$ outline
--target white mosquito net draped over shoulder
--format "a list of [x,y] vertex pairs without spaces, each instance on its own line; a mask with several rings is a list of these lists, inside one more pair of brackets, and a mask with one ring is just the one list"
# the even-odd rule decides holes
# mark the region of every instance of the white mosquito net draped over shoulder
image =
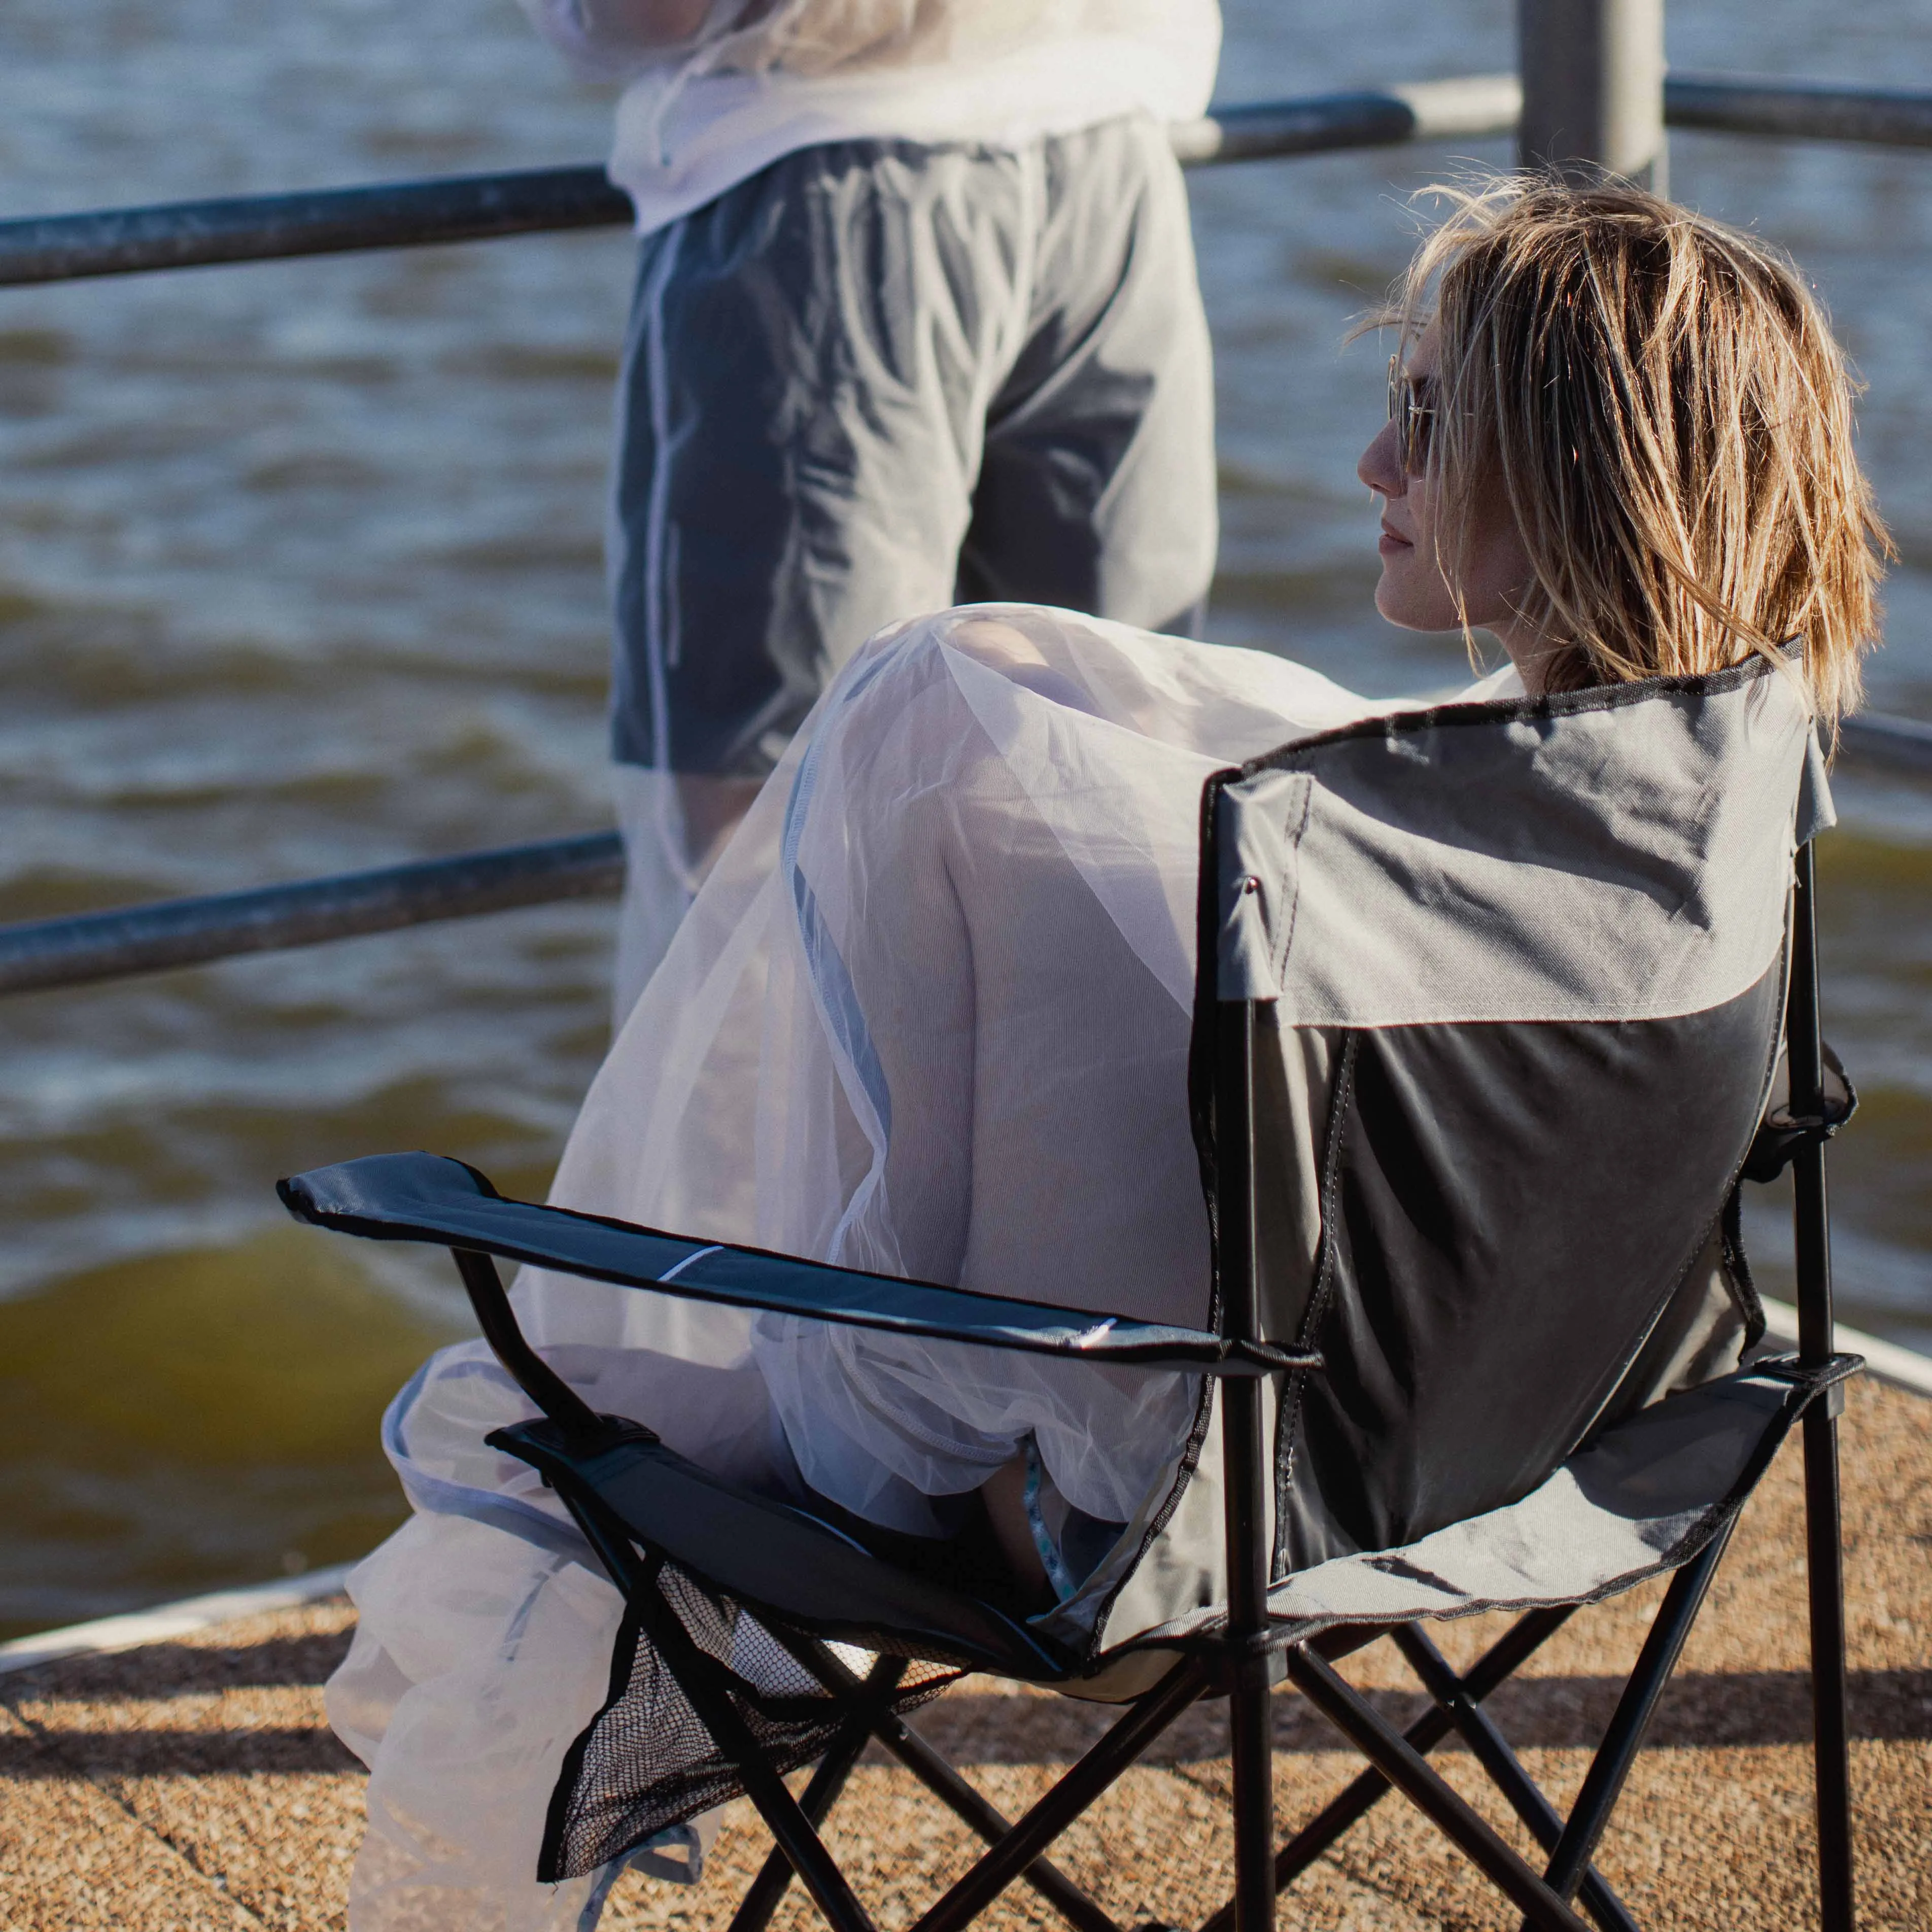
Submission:
[[[1034,607],[982,606],[910,621],[867,644],[826,693],[706,883],[592,1087],[556,1176],[556,1203],[656,1228],[1005,1294],[1192,1325],[1208,1318],[1208,1238],[1186,1105],[1200,797],[1209,774],[1296,737],[1386,710],[1295,664]],[[432,1358],[386,1418],[386,1443],[418,1514],[355,1574],[361,1628],[331,1691],[331,1718],[374,1772],[353,1903],[358,1929],[404,1926],[434,1892],[446,1924],[508,1932],[574,1924],[593,1882],[538,1888],[530,1878],[559,1758],[604,1696],[620,1601],[533,1472],[482,1443],[528,1406],[478,1342]],[[963,1498],[1020,1452],[1051,1503],[1107,1526],[1126,1524],[1171,1484],[1198,1403],[1195,1379],[1008,1354],[697,1304],[526,1269],[514,1292],[524,1330],[596,1408],[644,1420],[677,1450],[719,1472],[795,1498],[812,1490],[886,1529],[943,1534]],[[656,1856],[663,1876],[691,1875],[670,1846]]]

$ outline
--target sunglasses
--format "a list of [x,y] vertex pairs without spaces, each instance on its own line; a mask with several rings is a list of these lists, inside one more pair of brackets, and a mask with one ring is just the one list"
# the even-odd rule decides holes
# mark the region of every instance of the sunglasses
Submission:
[[1396,426],[1398,450],[1405,474],[1420,476],[1426,470],[1434,410],[1424,399],[1430,393],[1430,377],[1414,378],[1402,368],[1399,356],[1390,356],[1388,378],[1388,420]]

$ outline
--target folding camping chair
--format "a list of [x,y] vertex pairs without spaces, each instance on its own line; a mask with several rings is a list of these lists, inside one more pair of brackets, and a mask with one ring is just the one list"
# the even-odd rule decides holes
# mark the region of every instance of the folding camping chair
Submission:
[[[914,1930],[955,1932],[1022,1879],[1081,1932],[1118,1932],[1111,1916],[1046,1858],[1053,1842],[1196,1700],[1226,1696],[1231,1727],[1236,1890],[1204,1932],[1270,1927],[1277,1893],[1392,1787],[1403,1792],[1540,1928],[1634,1924],[1592,1859],[1747,1497],[1793,1424],[1804,1424],[1823,1924],[1852,1923],[1835,1418],[1858,1358],[1833,1353],[1823,1144],[1854,1104],[1820,1044],[1810,834],[1829,820],[1814,742],[1784,678],[1757,666],[1553,699],[1408,712],[1299,742],[1210,782],[1203,805],[1198,982],[1190,1085],[1213,1238],[1213,1302],[1199,1327],[1161,1326],[859,1273],[502,1198],[473,1168],[424,1154],[354,1160],[281,1184],[296,1217],[340,1232],[448,1246],[489,1344],[541,1414],[488,1438],[542,1473],[626,1601],[609,1700],[566,1758],[538,1874],[550,1881],[606,1868],[676,1822],[745,1792],[776,1840],[733,1927],[760,1932],[795,1873],[836,1932],[872,1926],[819,1833],[859,1754],[874,1738],[988,1845]],[[521,1335],[492,1256],[676,1296],[1114,1365],[1198,1372],[1202,1396],[1177,1475],[1100,1567],[1083,1615],[1027,1617],[903,1565],[810,1512],[723,1480],[671,1451],[642,1421],[595,1414]],[[1666,1572],[1672,1579],[1568,1817],[1534,1786],[1482,1704],[1578,1608]],[[971,1670],[1122,1704],[1125,1714],[1022,1818],[1010,1822],[904,1721],[904,1713]],[[1279,1850],[1274,1841],[1270,1691],[1286,1677],[1368,1760],[1368,1768]],[[1738,1186],[1794,1170],[1800,1349],[1719,1372],[1762,1330],[1738,1238]],[[1432,1702],[1400,1733],[1336,1672],[1332,1660],[1376,1635],[1392,1636]],[[1536,1870],[1427,1763],[1455,1732],[1544,1853]],[[1425,1634],[1426,1620],[1501,1608],[1522,1612],[1507,1634],[1459,1676]],[[1318,1222],[1298,1246],[1280,1176],[1318,1175]],[[1629,1011],[1614,988],[1634,961],[1648,977]],[[1780,1036],[1788,1047],[1789,1096],[1771,1105]],[[796,1798],[783,1777],[817,1766]]]

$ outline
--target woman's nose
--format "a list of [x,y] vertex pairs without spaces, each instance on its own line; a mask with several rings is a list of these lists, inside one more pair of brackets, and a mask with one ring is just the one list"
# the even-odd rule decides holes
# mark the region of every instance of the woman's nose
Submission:
[[1357,465],[1358,478],[1370,489],[1389,499],[1405,494],[1407,478],[1398,454],[1396,425],[1392,422],[1386,423],[1364,450]]

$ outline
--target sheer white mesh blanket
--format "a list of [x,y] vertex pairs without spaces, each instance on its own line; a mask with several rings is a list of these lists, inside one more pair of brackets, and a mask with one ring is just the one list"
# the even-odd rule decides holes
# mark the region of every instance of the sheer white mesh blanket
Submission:
[[812,76],[878,70],[936,61],[983,58],[1052,41],[1092,35],[1144,34],[1156,28],[1174,0],[775,0],[748,5],[744,0],[521,0],[539,30],[590,74],[619,76],[650,62],[682,58],[704,71],[774,72]]
[[[551,1197],[560,1204],[674,1231],[1078,1306],[1198,1324],[1207,1318],[1207,1232],[1185,1103],[1199,801],[1208,774],[1300,734],[1384,710],[1292,663],[1033,608],[983,606],[913,621],[865,646],[825,696],[712,875],[590,1090]],[[483,1446],[482,1434],[529,1409],[477,1342],[434,1357],[390,1412],[386,1441],[419,1514],[355,1573],[358,1636],[331,1688],[331,1718],[374,1772],[352,1912],[358,1932],[421,1924],[506,1932],[574,1924],[588,1881],[550,1892],[531,1882],[545,1806],[563,1749],[602,1702],[618,1604],[531,1471]],[[1031,1436],[1052,1485],[1088,1515],[1123,1522],[1172,1474],[1196,1406],[1192,1382],[744,1315],[526,1270],[514,1292],[526,1330],[596,1408],[641,1418],[695,1460],[766,1486],[812,1486],[886,1526],[927,1531]],[[1516,689],[1506,674],[1472,695]]]

